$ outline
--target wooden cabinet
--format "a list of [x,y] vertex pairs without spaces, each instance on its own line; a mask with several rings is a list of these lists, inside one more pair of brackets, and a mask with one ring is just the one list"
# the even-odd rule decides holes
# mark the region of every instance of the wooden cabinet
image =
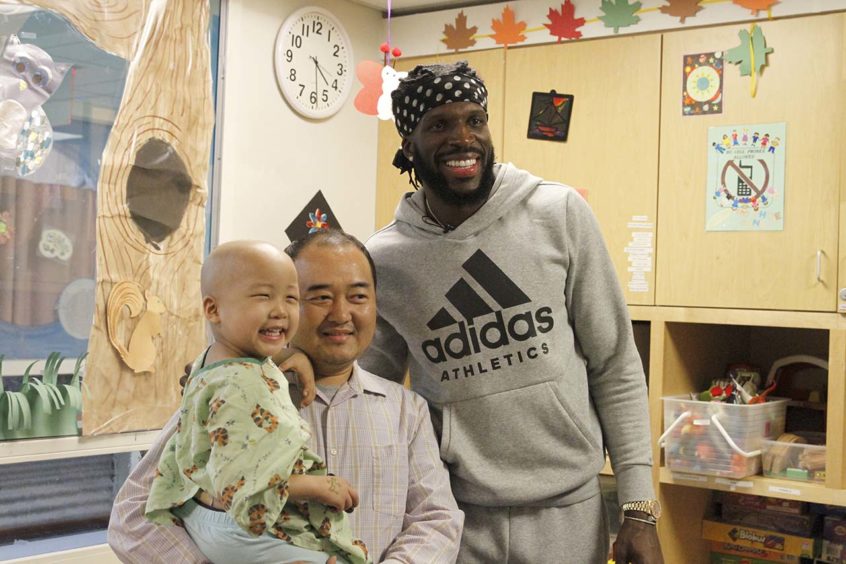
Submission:
[[[488,91],[489,126],[496,151],[502,146],[504,105],[503,82],[505,71],[505,51],[501,49],[451,55],[402,59],[396,65],[397,70],[407,71],[421,64],[452,63],[466,59],[484,80]],[[397,206],[403,194],[414,191],[414,187],[410,185],[408,174],[401,175],[398,169],[392,165],[393,157],[401,145],[401,139],[396,130],[393,120],[380,121],[379,127],[377,163],[376,228],[380,229],[392,221]]]
[[[598,219],[628,303],[642,305],[654,304],[654,240],[657,200],[658,140],[661,36],[653,34],[507,50],[506,58],[505,100],[508,108],[503,145],[498,148],[500,158],[545,179],[558,181],[586,191],[587,199]],[[553,91],[575,95],[567,142],[544,141],[526,138],[533,92]],[[650,264],[645,267],[638,261],[629,261],[642,256]],[[642,242],[650,247],[639,247]]]
[[[768,45],[773,48],[753,99],[750,93],[750,77],[741,77],[736,65],[726,64],[722,114],[683,117],[681,107],[683,55],[724,50],[739,44],[738,31],[744,27],[733,25],[663,34],[656,303],[660,305],[814,311],[835,311],[837,300],[839,207],[846,124],[843,101],[846,84],[844,48],[845,15],[839,14],[760,22]],[[706,231],[707,165],[709,126],[786,123],[784,231]]]

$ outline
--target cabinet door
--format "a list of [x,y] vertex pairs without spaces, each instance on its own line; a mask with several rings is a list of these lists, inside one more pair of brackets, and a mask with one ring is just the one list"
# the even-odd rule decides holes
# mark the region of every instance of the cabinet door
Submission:
[[[739,44],[738,32],[749,26],[734,25],[664,34],[662,82],[656,304],[663,305],[822,311],[833,311],[836,303],[838,242],[839,169],[844,149],[844,95],[846,79],[844,72],[844,15],[828,15],[760,22],[767,44],[775,50],[768,57],[754,97],[750,94],[750,77],[741,77],[737,65],[725,65],[722,114],[683,116],[681,104],[684,55],[726,50]],[[785,122],[786,146],[783,231],[706,231],[707,167],[709,127]]]
[[[421,64],[447,64],[466,59],[485,82],[488,93],[489,126],[496,151],[502,146],[502,123],[504,96],[502,87],[504,72],[504,49],[490,50],[448,55],[402,59],[395,65],[398,71],[407,71]],[[401,139],[395,128],[394,121],[380,121],[378,139],[376,211],[375,216],[377,229],[382,228],[393,220],[396,208],[403,194],[415,190],[408,182],[408,175],[402,175],[392,164],[393,157],[401,144]]]
[[[506,89],[507,115],[502,159],[543,178],[561,182],[582,190],[598,219],[628,303],[639,305],[654,304],[654,283],[653,254],[657,202],[658,132],[660,73],[660,35],[654,34],[507,50],[506,59]],[[533,92],[553,91],[574,96],[567,142],[530,139],[527,134]]]

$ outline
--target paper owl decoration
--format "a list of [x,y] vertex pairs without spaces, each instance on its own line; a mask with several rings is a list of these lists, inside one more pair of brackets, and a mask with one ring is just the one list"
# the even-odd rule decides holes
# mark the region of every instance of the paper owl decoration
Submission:
[[34,45],[21,43],[16,35],[11,35],[5,47],[0,64],[0,173],[16,173],[23,177],[33,172],[43,163],[52,145],[52,129],[46,115],[41,107],[60,86],[71,65],[54,62],[48,53]]

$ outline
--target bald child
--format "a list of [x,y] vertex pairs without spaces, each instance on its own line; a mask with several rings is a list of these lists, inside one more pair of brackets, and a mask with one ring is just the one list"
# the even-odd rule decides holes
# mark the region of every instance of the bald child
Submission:
[[210,325],[214,342],[194,363],[183,394],[176,433],[170,438],[161,457],[146,507],[146,516],[155,523],[182,525],[209,560],[218,564],[229,562],[295,562],[324,564],[331,555],[340,563],[361,564],[369,562],[365,545],[353,538],[344,511],[351,511],[359,503],[357,494],[344,479],[328,475],[323,461],[307,447],[311,431],[291,401],[287,380],[272,359],[280,356],[297,329],[299,318],[299,291],[296,271],[291,258],[270,244],[256,241],[235,241],[218,246],[207,258],[200,274],[204,314]]

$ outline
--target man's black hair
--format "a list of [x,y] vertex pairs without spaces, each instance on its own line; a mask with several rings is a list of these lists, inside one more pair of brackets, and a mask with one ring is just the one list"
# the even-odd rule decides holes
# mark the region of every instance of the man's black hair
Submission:
[[375,290],[377,279],[376,270],[374,262],[367,248],[354,236],[341,230],[330,228],[309,233],[302,237],[290,243],[285,249],[285,253],[289,255],[292,260],[296,260],[301,253],[311,245],[334,246],[352,245],[363,253],[369,263]]

